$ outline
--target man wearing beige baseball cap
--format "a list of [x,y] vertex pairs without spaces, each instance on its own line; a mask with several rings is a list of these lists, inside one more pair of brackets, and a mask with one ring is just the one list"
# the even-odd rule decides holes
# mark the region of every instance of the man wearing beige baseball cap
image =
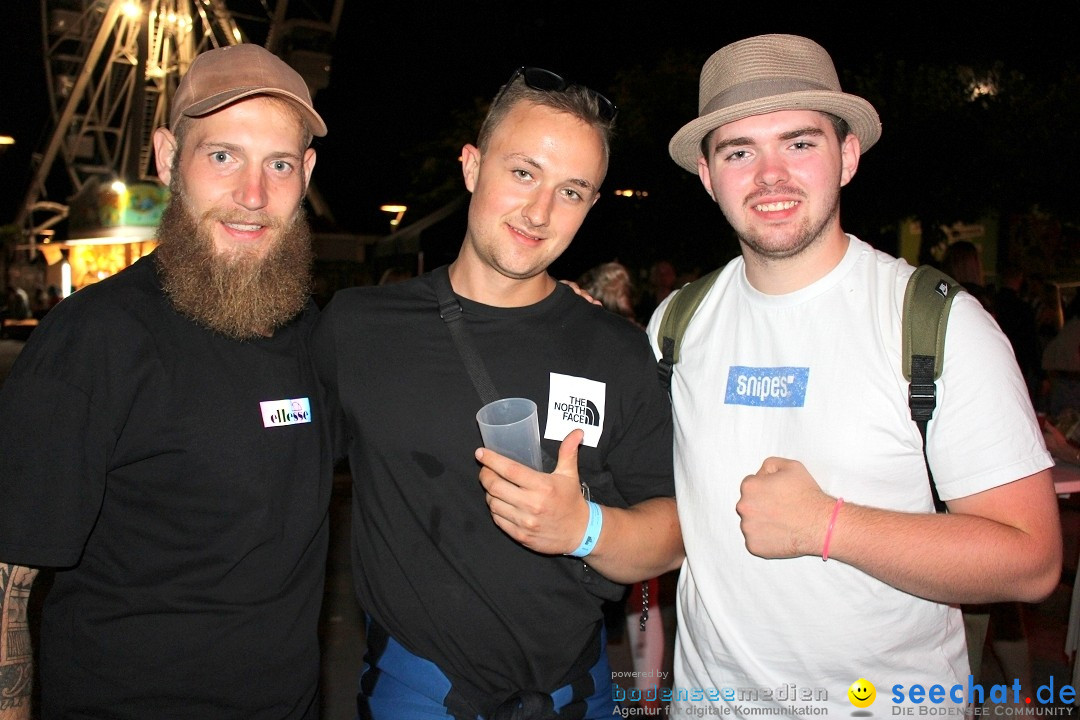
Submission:
[[[669,149],[676,163],[697,175],[739,237],[742,254],[721,270],[685,331],[671,386],[675,428],[676,489],[686,554],[679,585],[679,621],[675,671],[675,710],[687,714],[701,704],[726,714],[848,714],[875,701],[868,683],[877,683],[878,716],[903,705],[965,706],[970,699],[963,623],[954,603],[1042,599],[1056,586],[1061,562],[1061,536],[1047,453],[1007,340],[974,298],[961,292],[952,305],[936,412],[927,432],[927,453],[937,487],[950,512],[934,514],[919,430],[910,417],[901,361],[901,307],[911,265],[877,251],[840,228],[840,189],[852,180],[862,156],[882,135],[876,111],[865,99],[842,92],[831,58],[819,44],[800,36],[765,35],[729,44],[707,60],[700,75],[699,117],[676,132]],[[667,299],[649,322],[654,348]]]
[[310,138],[327,132],[301,76],[261,46],[242,45],[207,51],[193,61],[172,99],[169,125],[153,135],[158,175],[173,191],[158,230],[159,248],[116,275],[81,290],[55,307],[29,340],[0,393],[0,595],[6,620],[0,638],[0,717],[29,717],[31,653],[25,606],[38,567],[56,568],[43,611],[40,652],[41,704],[38,717],[314,719],[318,717],[319,648],[317,634],[327,547],[327,512],[333,466],[323,439],[328,423],[307,358],[307,334],[318,312],[309,297],[312,244],[301,205],[316,161]]

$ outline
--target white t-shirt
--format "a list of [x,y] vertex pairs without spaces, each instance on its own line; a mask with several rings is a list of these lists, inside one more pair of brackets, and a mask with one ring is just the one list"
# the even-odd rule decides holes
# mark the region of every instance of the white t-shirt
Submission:
[[[844,563],[811,557],[768,561],[747,552],[735,509],[743,477],[757,472],[766,456],[799,459],[826,493],[856,504],[912,512],[934,512],[918,428],[911,420],[901,362],[901,311],[906,282],[914,268],[850,236],[850,247],[836,269],[810,286],[786,295],[765,295],[748,285],[741,257],[726,266],[685,332],[672,383],[675,436],[676,491],[687,558],[680,578],[674,709],[682,713],[709,705],[741,716],[754,707],[809,707],[847,715],[856,710],[846,696],[850,685],[863,677],[877,687],[876,716],[888,715],[894,687],[967,684],[968,666],[960,611],[904,593]],[[948,325],[943,376],[938,382],[938,407],[929,425],[928,454],[942,500],[963,497],[1037,473],[1051,465],[1008,340],[975,298],[963,292],[954,300]],[[648,327],[655,350],[658,327],[669,298],[655,313]]]

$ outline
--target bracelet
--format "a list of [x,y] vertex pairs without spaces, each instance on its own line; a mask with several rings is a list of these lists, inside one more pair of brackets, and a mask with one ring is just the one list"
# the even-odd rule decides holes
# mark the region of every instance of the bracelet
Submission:
[[844,503],[843,497],[839,497],[834,506],[827,528],[824,540],[822,555],[822,561],[828,561],[829,549],[834,528],[837,518],[840,509]]
[[583,537],[578,547],[567,555],[582,558],[587,556],[591,553],[595,546],[602,528],[603,516],[600,505],[594,502],[588,502],[589,510],[589,520]]

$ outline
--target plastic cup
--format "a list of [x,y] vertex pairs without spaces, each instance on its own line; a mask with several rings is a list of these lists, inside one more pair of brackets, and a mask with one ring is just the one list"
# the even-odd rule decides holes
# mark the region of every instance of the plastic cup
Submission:
[[484,447],[539,471],[543,470],[539,436],[537,406],[532,400],[525,398],[504,398],[487,404],[478,411],[476,417],[483,439]]

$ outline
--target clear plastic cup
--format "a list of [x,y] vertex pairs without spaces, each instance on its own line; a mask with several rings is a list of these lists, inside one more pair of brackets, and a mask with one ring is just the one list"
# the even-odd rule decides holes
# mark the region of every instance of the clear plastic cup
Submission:
[[539,471],[543,470],[538,425],[537,405],[532,400],[525,398],[504,398],[485,405],[478,411],[476,417],[485,447],[516,461]]

